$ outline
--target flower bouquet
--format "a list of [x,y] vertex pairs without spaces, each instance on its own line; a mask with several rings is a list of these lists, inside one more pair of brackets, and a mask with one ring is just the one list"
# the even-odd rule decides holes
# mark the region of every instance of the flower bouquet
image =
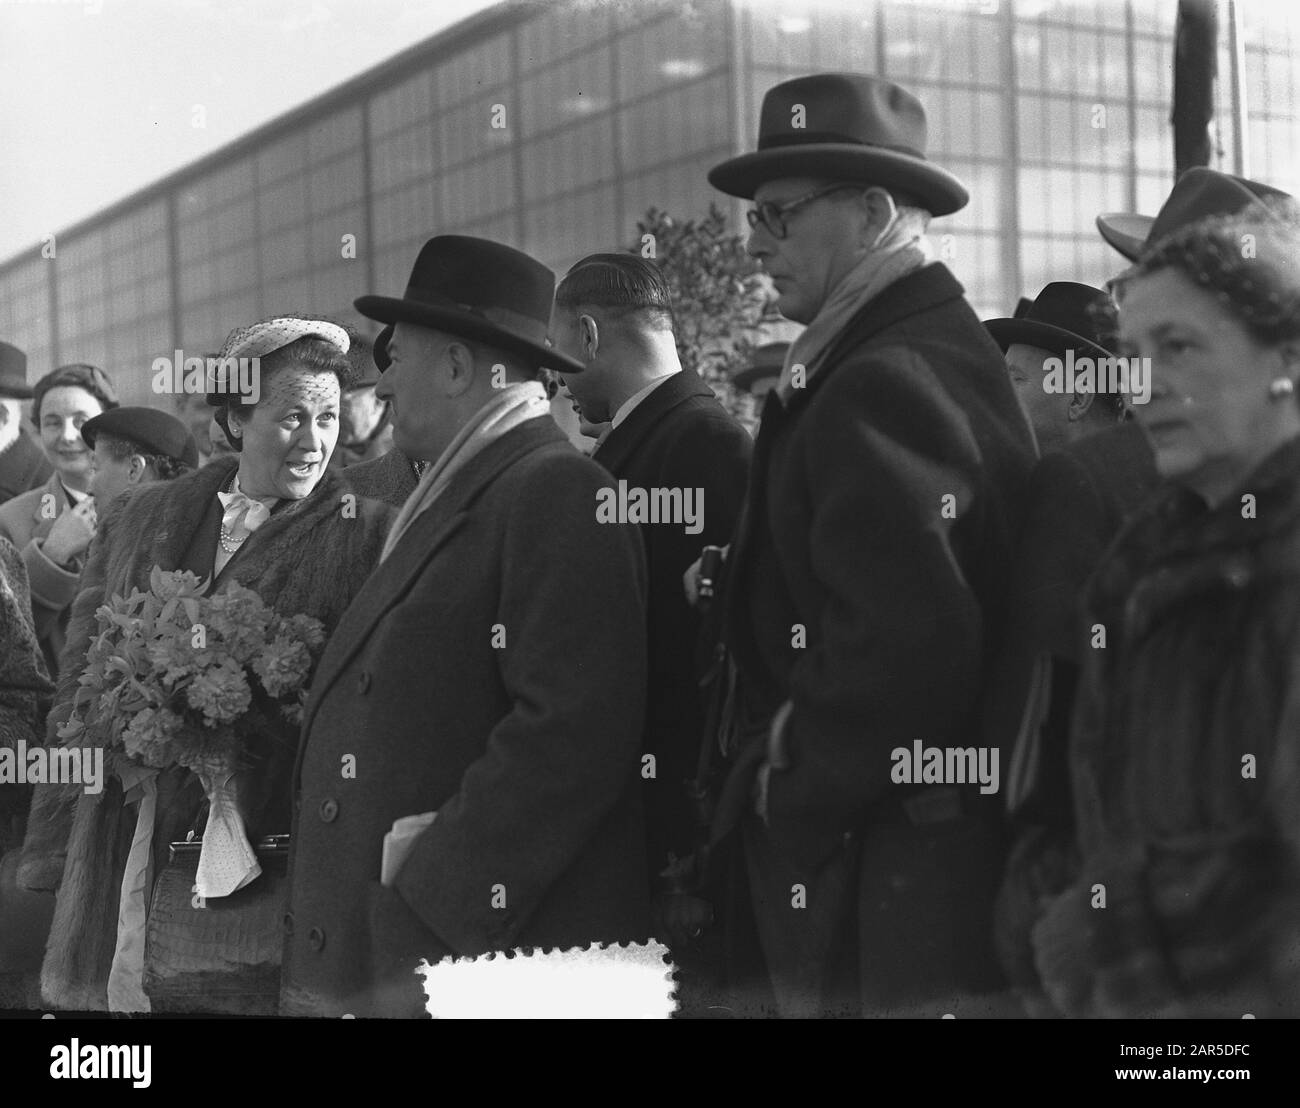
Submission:
[[276,711],[289,723],[300,722],[306,681],[324,639],[323,625],[313,617],[277,615],[254,591],[235,583],[215,596],[203,596],[205,583],[189,572],[153,568],[148,593],[135,588],[129,597],[114,596],[96,611],[98,633],[90,642],[70,717],[59,730],[59,738],[104,744],[116,763],[160,769],[178,764],[200,774],[222,774],[248,767],[246,745],[250,730],[265,726],[267,713]]
[[305,685],[325,637],[322,624],[310,615],[279,616],[253,591],[235,583],[213,596],[202,595],[206,583],[191,573],[153,568],[148,593],[135,588],[128,597],[114,596],[96,611],[98,631],[90,643],[69,719],[58,729],[59,738],[104,746],[128,796],[137,785],[152,793],[155,774],[176,765],[197,773],[211,802],[196,889],[201,896],[227,896],[260,874],[236,801],[236,773],[256,767],[258,743],[301,721]]

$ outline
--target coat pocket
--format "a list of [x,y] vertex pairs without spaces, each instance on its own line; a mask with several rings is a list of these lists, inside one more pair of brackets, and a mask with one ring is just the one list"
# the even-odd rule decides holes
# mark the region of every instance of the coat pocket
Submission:
[[395,889],[383,887],[377,880],[368,883],[368,962],[372,993],[372,1015],[389,1018],[420,1018],[426,1014],[424,975],[419,968],[423,960],[433,964],[455,953],[428,929]]

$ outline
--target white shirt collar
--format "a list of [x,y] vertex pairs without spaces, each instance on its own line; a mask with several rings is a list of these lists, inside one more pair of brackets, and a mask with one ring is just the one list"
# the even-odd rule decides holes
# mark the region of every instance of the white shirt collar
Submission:
[[672,377],[677,375],[682,370],[676,370],[657,378],[627,399],[620,407],[614,415],[611,422],[611,429],[616,428],[625,421],[635,408],[659,386]]

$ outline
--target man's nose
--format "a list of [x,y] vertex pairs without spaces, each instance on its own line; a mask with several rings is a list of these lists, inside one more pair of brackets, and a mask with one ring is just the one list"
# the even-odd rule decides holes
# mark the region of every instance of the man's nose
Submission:
[[751,229],[745,247],[746,253],[755,258],[763,259],[771,253],[771,235],[761,223]]

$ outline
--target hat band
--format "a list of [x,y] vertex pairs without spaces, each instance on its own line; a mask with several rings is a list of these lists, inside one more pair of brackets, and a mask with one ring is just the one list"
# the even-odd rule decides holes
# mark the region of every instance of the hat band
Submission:
[[408,287],[405,299],[415,303],[425,304],[431,307],[453,308],[481,318],[508,332],[539,345],[545,345],[547,323],[509,308],[494,305],[480,306],[462,303],[433,290]]
[[811,144],[840,144],[888,150],[924,160],[926,156],[915,148],[906,145],[869,142],[858,137],[830,131],[783,131],[778,133],[761,136],[758,143],[758,150],[762,151],[770,148]]

